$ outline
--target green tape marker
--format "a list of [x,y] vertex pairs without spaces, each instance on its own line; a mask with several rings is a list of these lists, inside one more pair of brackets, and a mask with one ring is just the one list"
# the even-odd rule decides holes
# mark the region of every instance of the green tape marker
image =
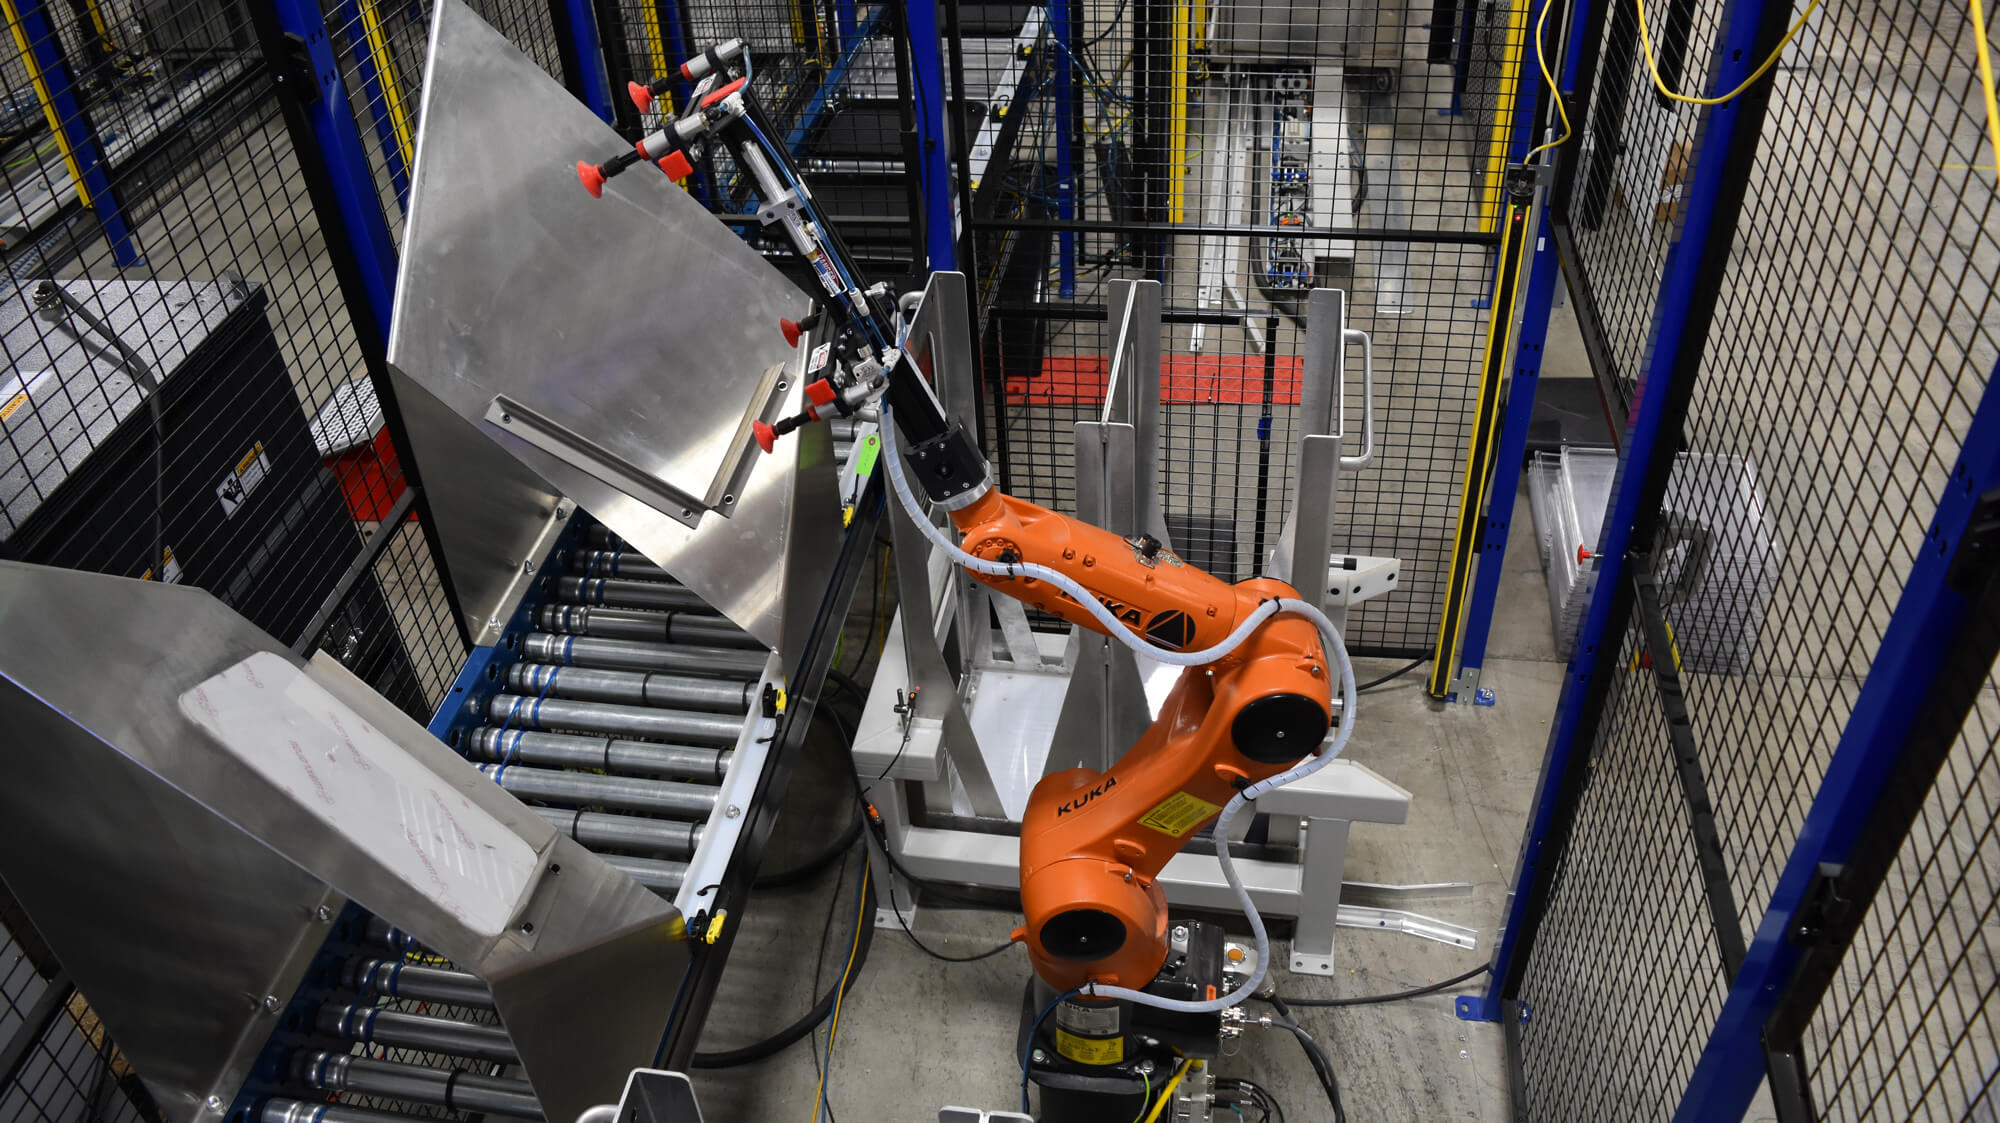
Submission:
[[881,449],[880,434],[870,433],[862,443],[858,459],[857,476],[864,477],[872,475]]

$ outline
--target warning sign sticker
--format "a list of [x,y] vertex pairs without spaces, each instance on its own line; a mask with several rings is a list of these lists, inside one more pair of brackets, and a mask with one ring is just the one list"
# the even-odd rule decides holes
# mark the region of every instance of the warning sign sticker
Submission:
[[[182,579],[183,570],[181,564],[176,558],[171,548],[165,548],[164,553],[163,579],[167,583],[179,583]],[[146,581],[154,580],[154,570],[149,568],[141,574],[139,580]]]
[[226,517],[232,517],[247,499],[248,495],[271,473],[271,463],[261,442],[256,442],[217,487],[216,492]]
[[1123,1060],[1123,1036],[1100,1039],[1081,1037],[1058,1027],[1056,1034],[1057,1053],[1078,1064],[1107,1065],[1119,1063]]
[[1150,810],[1138,823],[1144,826],[1176,838],[1182,837],[1220,812],[1221,807],[1185,792],[1176,792]]

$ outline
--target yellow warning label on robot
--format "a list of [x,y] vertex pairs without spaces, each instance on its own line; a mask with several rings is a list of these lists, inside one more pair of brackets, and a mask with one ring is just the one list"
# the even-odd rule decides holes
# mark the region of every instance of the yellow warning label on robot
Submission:
[[1056,1045],[1059,1054],[1075,1063],[1093,1065],[1107,1065],[1119,1063],[1123,1060],[1122,1037],[1098,1038],[1088,1038],[1075,1035],[1058,1027],[1056,1031]]
[[1220,812],[1221,807],[1184,792],[1177,792],[1160,803],[1138,821],[1142,825],[1177,838],[1183,837],[1199,825]]

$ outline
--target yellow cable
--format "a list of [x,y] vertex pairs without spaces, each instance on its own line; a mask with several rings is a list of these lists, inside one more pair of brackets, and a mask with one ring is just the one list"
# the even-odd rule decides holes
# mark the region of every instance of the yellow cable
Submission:
[[1540,152],[1561,146],[1571,138],[1573,130],[1566,112],[1561,92],[1545,61],[1544,52],[1544,27],[1554,0],[1544,0],[1542,11],[1537,21],[1535,33],[1535,55],[1538,68],[1555,102],[1563,127],[1563,133],[1559,138],[1530,150],[1523,159],[1531,159]]
[[1173,1091],[1194,1062],[1191,1058],[1183,1061],[1173,1076],[1162,1088],[1152,1109],[1145,1117],[1143,1123],[1156,1123],[1169,1100]]
[[1735,98],[1760,79],[1775,65],[1783,51],[1821,4],[1823,0],[1813,0],[1761,65],[1738,86],[1726,94],[1710,98],[1687,96],[1668,89],[1660,75],[1650,41],[1646,20],[1644,0],[1635,0],[1641,49],[1654,85],[1659,93],[1670,100],[1686,104],[1705,106],[1721,105]]
[[1981,79],[1990,141],[1993,149],[1996,175],[2000,175],[2000,100],[1996,100],[1996,87],[1983,9],[1982,0],[1968,0],[1976,44],[1976,52]]
[[864,861],[861,872],[862,884],[850,955],[840,981],[831,1019],[824,1062],[821,1067],[819,1085],[815,1095],[813,1121],[819,1121],[825,1100],[825,1086],[831,1067],[834,1046],[841,1009],[858,953],[862,925],[866,923],[865,910],[868,894],[869,866]]

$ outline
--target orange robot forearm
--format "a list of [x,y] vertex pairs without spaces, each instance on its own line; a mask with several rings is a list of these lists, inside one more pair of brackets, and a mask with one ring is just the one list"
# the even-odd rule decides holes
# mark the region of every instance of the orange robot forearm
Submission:
[[[1152,727],[1109,771],[1074,769],[1043,777],[1031,794],[1021,825],[1020,888],[1026,923],[1020,931],[1042,980],[1066,992],[1088,981],[1138,988],[1153,980],[1168,953],[1166,901],[1156,879],[1160,869],[1241,789],[1290,767],[1319,746],[1331,723],[1331,673],[1314,623],[1280,613],[1215,663],[1184,669]],[[1232,585],[1186,564],[1169,552],[993,491],[952,515],[968,552],[988,559],[1037,563],[1063,572],[1091,591],[1132,631],[1172,650],[1199,650],[1220,643],[1263,600],[1298,595],[1284,582],[1259,578]],[[974,575],[1002,592],[1100,633],[1105,627],[1094,614],[1042,580]]]

